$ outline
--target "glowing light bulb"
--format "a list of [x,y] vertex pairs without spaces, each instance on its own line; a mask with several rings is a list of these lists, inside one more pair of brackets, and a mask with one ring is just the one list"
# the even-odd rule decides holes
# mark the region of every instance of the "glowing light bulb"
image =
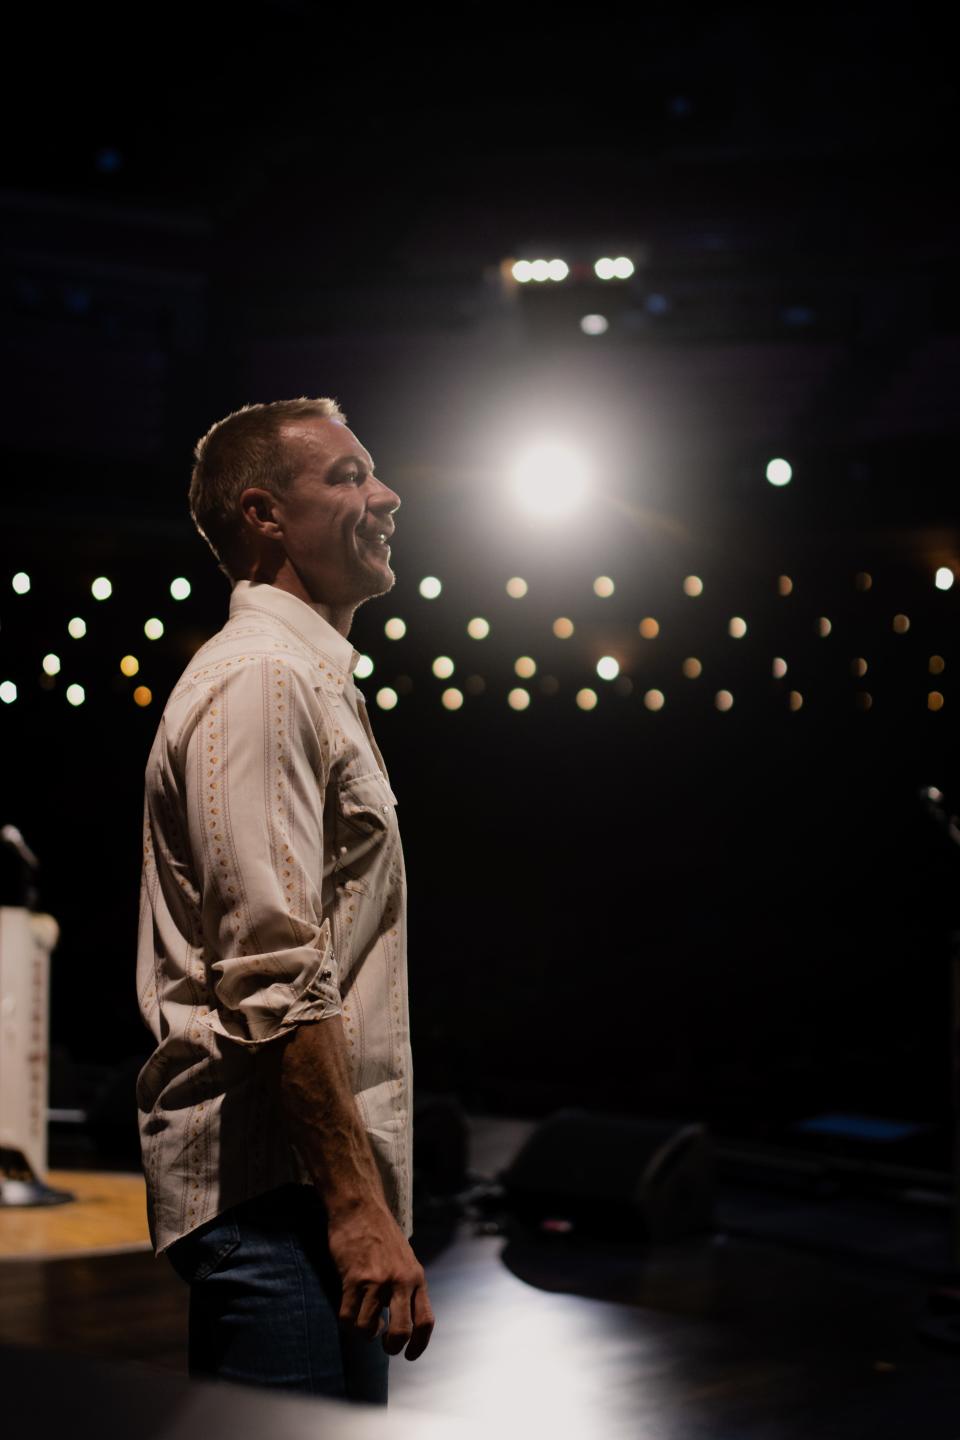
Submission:
[[793,473],[791,465],[783,458],[774,458],[769,461],[766,468],[766,477],[769,483],[776,487],[782,487],[790,483]]
[[590,466],[586,457],[576,446],[562,440],[543,440],[533,443],[519,454],[509,476],[510,491],[515,502],[530,515],[542,520],[559,520],[570,515],[582,505],[590,484]]

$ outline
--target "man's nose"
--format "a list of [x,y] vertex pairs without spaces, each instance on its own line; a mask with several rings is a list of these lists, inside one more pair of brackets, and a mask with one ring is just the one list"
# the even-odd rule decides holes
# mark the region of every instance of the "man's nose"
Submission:
[[400,497],[387,485],[378,479],[376,483],[378,487],[372,495],[370,501],[371,505],[379,512],[391,514],[399,508],[401,504]]

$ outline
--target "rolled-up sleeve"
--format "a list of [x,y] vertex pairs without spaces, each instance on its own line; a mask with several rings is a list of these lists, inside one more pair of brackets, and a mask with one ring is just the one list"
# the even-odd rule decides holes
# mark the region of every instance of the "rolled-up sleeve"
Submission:
[[330,920],[320,912],[323,865],[323,808],[329,761],[318,705],[308,676],[283,658],[257,656],[234,661],[204,692],[180,751],[191,849],[198,876],[206,968],[214,1005],[200,1020],[214,1031],[233,1041],[256,1046],[284,1034],[297,1024],[342,1013]]

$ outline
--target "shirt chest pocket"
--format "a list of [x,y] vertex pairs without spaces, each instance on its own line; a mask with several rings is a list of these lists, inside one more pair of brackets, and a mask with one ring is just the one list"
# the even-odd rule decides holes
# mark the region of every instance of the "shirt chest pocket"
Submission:
[[395,813],[396,798],[383,774],[370,772],[353,778],[340,785],[337,795],[336,816],[338,855],[337,870],[349,887],[366,893],[375,885],[377,876],[393,847],[397,829]]

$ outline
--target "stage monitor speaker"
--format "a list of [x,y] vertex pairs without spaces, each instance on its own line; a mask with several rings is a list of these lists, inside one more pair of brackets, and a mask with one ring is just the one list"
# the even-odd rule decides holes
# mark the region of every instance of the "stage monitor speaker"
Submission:
[[704,1126],[566,1109],[542,1121],[501,1177],[509,1208],[523,1220],[538,1223],[551,1219],[571,1222],[576,1229],[602,1235],[642,1237],[652,1241],[673,1239],[712,1228],[715,1193],[715,1170],[711,1145]]

